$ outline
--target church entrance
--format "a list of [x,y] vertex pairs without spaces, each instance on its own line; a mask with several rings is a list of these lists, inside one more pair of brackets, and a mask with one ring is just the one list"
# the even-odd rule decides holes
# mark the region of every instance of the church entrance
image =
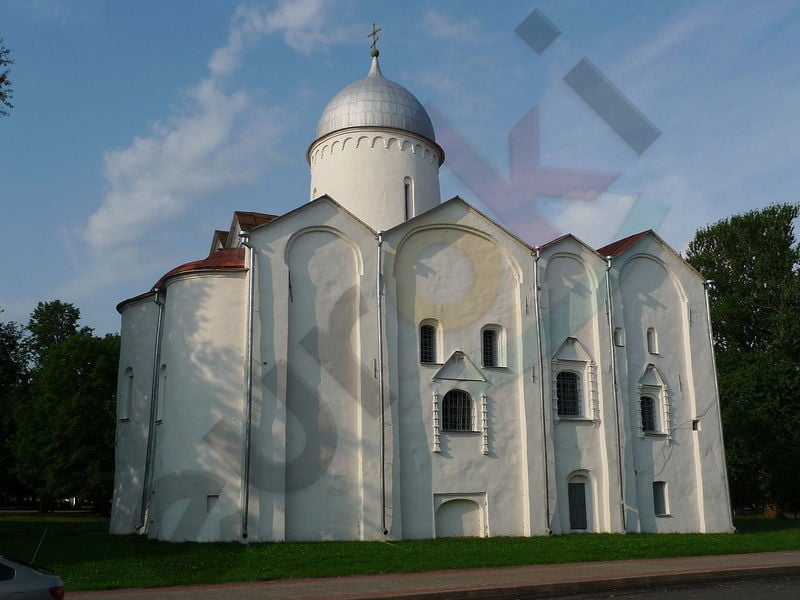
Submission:
[[575,530],[587,530],[586,485],[584,481],[568,482],[569,518],[570,516],[570,529]]

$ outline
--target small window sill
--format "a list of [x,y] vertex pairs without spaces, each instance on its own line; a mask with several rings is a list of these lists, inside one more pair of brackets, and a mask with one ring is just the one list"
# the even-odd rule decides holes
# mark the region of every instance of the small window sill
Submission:
[[482,365],[483,370],[484,369],[492,370],[507,371],[508,369],[509,368],[505,365],[488,366]]
[[455,430],[441,430],[441,434],[453,435],[457,435],[472,436],[479,435],[482,433],[479,431],[475,431],[469,430],[471,431]]
[[656,518],[672,518],[672,515],[668,513],[663,513],[665,514],[655,514]]
[[117,419],[117,422],[121,423],[125,422],[129,422],[131,421],[130,417],[121,417]]
[[561,421],[580,422],[587,422],[591,423],[595,421],[591,418],[582,416],[557,416],[557,419]]
[[647,431],[643,432],[643,437],[665,438],[669,435],[665,432],[651,431]]
[[440,367],[445,363],[435,362],[418,362],[419,366],[426,367]]

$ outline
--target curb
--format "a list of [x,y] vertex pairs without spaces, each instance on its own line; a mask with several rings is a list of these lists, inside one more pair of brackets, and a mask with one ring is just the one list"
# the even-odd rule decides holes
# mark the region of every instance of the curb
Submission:
[[501,586],[480,589],[470,588],[404,593],[378,593],[362,596],[348,596],[346,600],[367,600],[378,597],[395,600],[517,600],[521,598],[529,598],[617,590],[625,590],[633,588],[696,583],[712,583],[747,578],[789,576],[800,576],[800,565],[735,568],[707,571],[648,575],[577,581],[571,581],[515,586]]

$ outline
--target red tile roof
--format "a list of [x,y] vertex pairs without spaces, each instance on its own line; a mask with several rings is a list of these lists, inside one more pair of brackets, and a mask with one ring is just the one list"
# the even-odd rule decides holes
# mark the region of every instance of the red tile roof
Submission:
[[616,241],[596,250],[603,257],[611,256],[614,257],[619,255],[623,252],[636,244],[637,242],[648,234],[653,232],[649,228],[648,230],[638,233]]
[[242,246],[238,248],[224,248],[215,252],[205,259],[188,262],[172,269],[159,279],[153,287],[153,289],[161,288],[167,279],[175,275],[199,271],[214,271],[241,270],[245,268],[245,250]]

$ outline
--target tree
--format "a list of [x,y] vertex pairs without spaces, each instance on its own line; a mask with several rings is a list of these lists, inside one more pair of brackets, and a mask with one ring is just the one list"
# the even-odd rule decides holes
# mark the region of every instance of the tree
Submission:
[[119,356],[119,335],[110,335],[100,338],[78,332],[71,337],[52,346],[47,353],[32,383],[29,402],[19,405],[15,416],[18,427],[14,447],[18,477],[33,490],[46,507],[58,499],[75,496],[90,500],[101,513],[109,508],[113,484],[116,386],[116,378]]
[[722,413],[732,497],[735,506],[757,503],[797,507],[800,502],[800,484],[795,472],[800,460],[800,405],[797,401],[797,391],[800,387],[800,321],[797,317],[800,312],[800,251],[794,234],[793,223],[800,213],[798,205],[775,205],[726,219],[698,231],[687,252],[688,261],[706,278],[715,281],[710,294]]
[[59,300],[55,300],[48,302],[39,302],[31,314],[27,328],[29,349],[34,366],[41,365],[50,349],[77,334],[90,335],[92,328],[77,326],[80,319],[80,310],[71,303],[65,303]]
[[27,378],[26,367],[27,361],[25,356],[21,326],[14,322],[1,322],[0,327],[0,502],[16,500],[25,493],[14,473],[11,444],[15,431],[13,415],[15,407],[23,395]]
[[9,111],[13,106],[10,101],[13,96],[13,90],[8,76],[10,71],[7,67],[15,62],[10,58],[10,50],[5,47],[2,36],[0,36],[0,117],[10,115]]

